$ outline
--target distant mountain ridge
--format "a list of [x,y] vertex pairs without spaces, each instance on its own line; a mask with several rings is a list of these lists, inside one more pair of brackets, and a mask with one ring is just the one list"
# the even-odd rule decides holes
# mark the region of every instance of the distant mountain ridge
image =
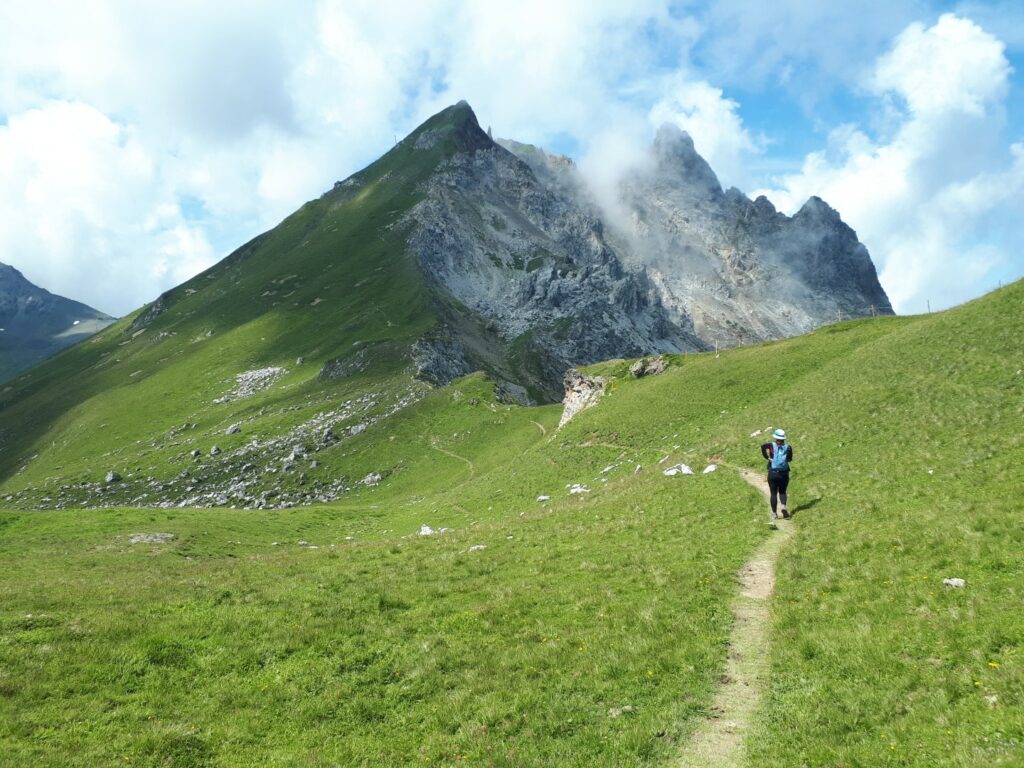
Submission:
[[0,357],[0,381],[5,380],[56,352],[96,333],[114,322],[113,318],[86,305],[54,294],[31,283],[16,268],[0,263]]

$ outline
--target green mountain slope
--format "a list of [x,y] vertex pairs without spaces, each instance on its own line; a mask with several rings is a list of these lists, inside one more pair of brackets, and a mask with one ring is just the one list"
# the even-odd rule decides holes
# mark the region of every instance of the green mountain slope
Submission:
[[[315,455],[353,479],[381,471],[379,484],[355,484],[341,503],[274,511],[114,509],[0,513],[0,554],[3,558],[0,733],[14,765],[197,765],[320,764],[669,765],[711,698],[725,655],[736,570],[769,531],[764,502],[734,474],[733,467],[760,467],[757,430],[782,425],[791,433],[796,455],[792,488],[798,534],[782,556],[773,620],[771,681],[748,747],[752,765],[1016,765],[1024,743],[1022,569],[1024,458],[1024,282],[935,316],[854,320],[803,337],[715,354],[672,356],[666,373],[634,381],[623,360],[592,367],[611,380],[605,398],[557,432],[558,407],[526,408],[497,402],[492,383],[477,375],[441,388]],[[314,380],[256,395],[262,425],[305,417],[284,409],[316,393]],[[699,472],[695,476],[665,477],[662,468],[682,460]],[[166,541],[130,543],[138,533],[172,533]],[[9,484],[27,478],[45,488],[31,464]],[[947,576],[966,579],[963,590],[941,585]],[[314,477],[309,456],[294,460]]]
[[[453,107],[420,128],[440,132],[444,138],[427,151],[414,151],[406,141],[343,185],[303,207],[271,231],[251,241],[216,266],[159,298],[157,302],[77,347],[19,377],[0,393],[0,475],[14,491],[38,486],[33,500],[55,495],[47,482],[78,486],[81,492],[66,491],[67,504],[88,504],[108,470],[123,475],[125,483],[111,487],[108,496],[126,500],[154,490],[155,484],[171,484],[175,500],[185,497],[183,488],[173,484],[193,443],[207,452],[216,442],[228,455],[260,430],[282,437],[300,426],[319,408],[337,412],[345,401],[373,392],[382,409],[424,389],[410,384],[412,344],[438,325],[438,306],[404,247],[404,233],[395,226],[394,211],[406,211],[417,199],[416,185],[445,157],[464,148],[459,109]],[[255,395],[214,404],[236,389],[239,372],[280,368]],[[234,422],[247,427],[234,438],[223,433]]]

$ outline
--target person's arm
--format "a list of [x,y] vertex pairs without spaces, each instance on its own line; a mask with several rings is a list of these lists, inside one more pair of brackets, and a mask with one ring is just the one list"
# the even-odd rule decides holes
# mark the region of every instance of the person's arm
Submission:
[[763,458],[767,460],[771,460],[771,456],[770,453],[772,445],[771,443],[766,443],[761,445],[761,450]]
[[787,445],[787,462],[792,462],[793,458],[793,450],[791,445]]

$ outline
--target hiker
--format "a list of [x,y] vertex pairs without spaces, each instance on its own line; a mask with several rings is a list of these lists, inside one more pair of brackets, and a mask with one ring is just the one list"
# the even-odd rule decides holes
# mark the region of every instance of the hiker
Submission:
[[781,513],[784,520],[791,517],[787,505],[787,491],[789,480],[789,465],[793,458],[792,446],[786,443],[786,432],[781,429],[776,429],[773,434],[773,442],[766,443],[761,446],[762,455],[768,462],[767,467],[768,473],[767,480],[770,491],[771,514],[773,519],[778,519],[777,504],[780,500],[782,507]]

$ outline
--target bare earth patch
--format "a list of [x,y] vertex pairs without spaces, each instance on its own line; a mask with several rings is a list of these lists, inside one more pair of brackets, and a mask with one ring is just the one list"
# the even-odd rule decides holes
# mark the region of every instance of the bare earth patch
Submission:
[[[684,767],[704,768],[745,766],[745,737],[767,682],[770,649],[768,638],[770,611],[769,601],[775,587],[775,565],[779,552],[794,533],[791,520],[776,520],[778,530],[758,548],[739,571],[740,591],[732,605],[734,625],[730,636],[726,668],[707,717],[698,725],[677,764]],[[746,470],[740,470],[744,479],[764,494],[768,493],[766,481],[761,474]]]

